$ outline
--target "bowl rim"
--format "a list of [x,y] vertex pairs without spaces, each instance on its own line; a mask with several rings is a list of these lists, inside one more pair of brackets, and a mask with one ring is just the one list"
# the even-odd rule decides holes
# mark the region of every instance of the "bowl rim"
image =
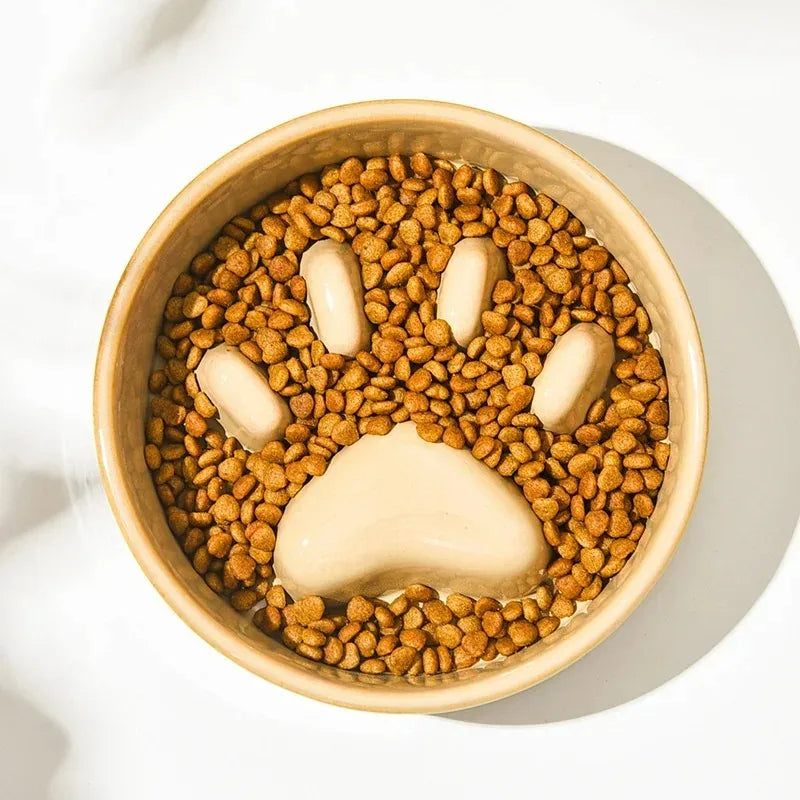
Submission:
[[[122,535],[145,575],[176,614],[211,646],[243,667],[277,685],[300,694],[340,706],[372,711],[422,713],[453,711],[501,699],[543,681],[576,661],[613,633],[637,607],[662,574],[681,540],[698,495],[707,449],[709,415],[706,365],[696,320],[684,286],[662,244],[639,211],[609,178],[572,150],[541,131],[501,115],[468,106],[429,100],[375,100],[337,106],[306,114],[261,133],[222,156],[189,182],[156,218],[139,243],[124,270],[109,305],[98,347],[93,384],[93,421],[96,452],[104,489]],[[660,535],[649,544],[647,564],[638,564],[621,586],[576,633],[533,660],[495,671],[481,681],[445,683],[411,692],[386,686],[339,682],[293,667],[249,645],[208,612],[204,604],[189,593],[155,547],[127,489],[126,476],[112,442],[116,419],[112,376],[120,340],[130,314],[132,296],[152,258],[167,237],[192,212],[197,204],[231,173],[245,167],[264,152],[328,129],[338,129],[354,122],[420,120],[435,122],[444,118],[473,127],[491,124],[505,138],[527,143],[524,148],[546,151],[591,181],[593,189],[648,254],[647,261],[664,271],[662,278],[671,284],[672,303],[679,307],[681,330],[693,355],[689,394],[695,393],[695,404],[684,422],[694,430],[681,457],[681,470],[676,480],[677,503],[674,496],[660,524]]]

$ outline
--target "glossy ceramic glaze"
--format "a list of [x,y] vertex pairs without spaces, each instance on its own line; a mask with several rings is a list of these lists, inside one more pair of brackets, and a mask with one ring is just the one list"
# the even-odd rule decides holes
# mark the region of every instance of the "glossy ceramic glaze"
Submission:
[[[158,217],[129,262],[111,303],[99,347],[94,390],[96,444],[106,492],[124,536],[145,573],[172,608],[205,640],[242,666],[285,688],[328,702],[369,710],[405,712],[435,712],[462,708],[498,699],[538,683],[575,661],[616,629],[649,591],[669,561],[686,526],[700,482],[707,440],[707,388],[702,349],[692,310],[673,265],[646,221],[609,180],[576,154],[540,132],[506,118],[467,107],[424,101],[377,101],[324,110],[287,123],[254,138],[219,160],[188,185]],[[214,593],[195,572],[168,529],[143,457],[147,377],[164,304],[175,278],[227,220],[295,177],[351,155],[364,157],[420,151],[490,167],[531,184],[571,210],[610,249],[627,270],[654,323],[669,378],[672,453],[655,512],[633,557],[587,610],[551,636],[505,660],[445,675],[408,678],[351,673],[304,659],[267,637]]]

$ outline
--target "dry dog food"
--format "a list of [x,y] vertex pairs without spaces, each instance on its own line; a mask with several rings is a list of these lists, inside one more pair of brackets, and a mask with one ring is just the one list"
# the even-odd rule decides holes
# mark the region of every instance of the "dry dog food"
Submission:
[[[621,265],[566,208],[519,181],[508,181],[495,171],[416,155],[348,160],[301,177],[229,223],[175,282],[156,347],[144,456],[173,534],[209,587],[298,654],[315,661],[372,674],[418,675],[445,672],[506,656],[553,633],[621,571],[646,529],[669,457],[667,383],[659,354],[650,343],[651,324]],[[455,548],[448,573],[445,548]],[[469,519],[459,538],[458,515]]]

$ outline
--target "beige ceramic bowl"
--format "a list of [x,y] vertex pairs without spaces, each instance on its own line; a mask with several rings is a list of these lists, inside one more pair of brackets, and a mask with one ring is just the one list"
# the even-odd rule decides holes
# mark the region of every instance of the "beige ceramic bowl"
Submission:
[[[618,189],[580,156],[543,134],[515,121],[467,107],[420,101],[384,101],[358,104],[319,111],[265,132],[220,159],[189,184],[160,215],[141,242],[122,276],[109,310],[99,348],[94,389],[96,444],[106,492],[127,542],[145,573],[175,612],[205,640],[237,663],[281,686],[319,700],[362,709],[399,712],[442,712],[492,701],[534,685],[571,664],[613,632],[635,608],[663,572],[686,526],[699,487],[707,440],[707,386],[701,344],[690,304],[674,267],[648,224]],[[147,378],[163,306],[175,278],[227,220],[298,175],[354,155],[365,157],[417,151],[491,167],[525,181],[569,208],[609,247],[630,274],[658,333],[670,383],[672,455],[655,512],[633,558],[588,609],[550,637],[505,660],[443,676],[408,678],[354,674],[304,660],[266,636],[212,592],[193,569],[168,529],[143,458]]]

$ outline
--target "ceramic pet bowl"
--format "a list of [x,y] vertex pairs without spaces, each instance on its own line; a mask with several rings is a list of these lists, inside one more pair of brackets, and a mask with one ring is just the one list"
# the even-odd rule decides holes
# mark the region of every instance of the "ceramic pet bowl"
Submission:
[[[656,582],[671,557],[686,526],[699,487],[707,441],[707,389],[702,349],[690,303],[671,261],[643,217],[608,179],[574,152],[540,132],[506,118],[467,107],[420,101],[377,101],[329,109],[288,122],[245,143],[206,169],[169,204],[145,235],[124,272],[110,306],[99,349],[94,392],[96,442],[106,492],[124,536],[144,572],[176,613],[211,645],[242,666],[285,688],[331,703],[369,710],[403,712],[439,712],[487,703],[534,685],[574,662],[614,631],[630,614]],[[489,167],[524,181],[568,208],[604,243],[626,269],[651,318],[669,378],[671,457],[654,513],[634,555],[587,610],[552,635],[510,657],[449,674],[414,678],[352,673],[304,659],[268,637],[207,587],[182,551],[168,528],[143,456],[148,375],[162,311],[175,277],[230,218],[294,178],[353,155],[364,157],[419,151]]]

